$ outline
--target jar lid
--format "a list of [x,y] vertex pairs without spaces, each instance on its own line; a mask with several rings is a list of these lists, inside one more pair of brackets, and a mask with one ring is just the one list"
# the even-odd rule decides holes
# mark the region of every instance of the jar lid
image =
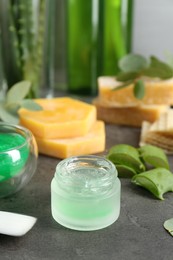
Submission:
[[117,178],[117,171],[113,163],[103,157],[99,156],[89,155],[91,156],[79,156],[68,158],[62,161],[58,164],[56,168],[55,179],[59,186],[65,191],[67,191],[73,194],[78,194],[86,196],[92,196],[98,192],[99,195],[112,192],[112,188]]

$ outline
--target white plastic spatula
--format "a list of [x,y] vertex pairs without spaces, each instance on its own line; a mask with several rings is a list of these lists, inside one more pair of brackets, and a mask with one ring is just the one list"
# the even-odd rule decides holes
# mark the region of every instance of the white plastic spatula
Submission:
[[36,222],[37,219],[34,217],[10,212],[0,211],[0,234],[3,234],[13,236],[22,236],[26,234],[33,226]]

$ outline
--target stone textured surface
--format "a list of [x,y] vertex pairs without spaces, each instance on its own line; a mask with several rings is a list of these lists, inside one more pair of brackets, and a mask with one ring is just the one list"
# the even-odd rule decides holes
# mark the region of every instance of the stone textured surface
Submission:
[[[21,191],[9,198],[0,199],[0,210],[3,210],[32,215],[39,219],[33,229],[24,236],[19,238],[0,235],[0,259],[27,260],[47,259],[66,260],[124,260],[144,260],[148,259],[157,260],[173,260],[173,238],[163,229],[163,222],[173,216],[173,193],[166,193],[164,201],[156,200],[148,191],[131,184],[129,179],[121,179],[122,187],[121,210],[119,219],[112,225],[102,230],[89,232],[80,232],[67,229],[61,226],[54,221],[51,215],[50,200],[50,184],[54,174],[55,168],[59,159],[43,156],[39,156],[37,172],[29,184]],[[140,129],[136,128],[121,127],[110,125],[106,125],[107,141],[107,149],[115,144],[122,143],[131,144],[138,147]],[[171,170],[173,171],[173,160],[170,155]]]

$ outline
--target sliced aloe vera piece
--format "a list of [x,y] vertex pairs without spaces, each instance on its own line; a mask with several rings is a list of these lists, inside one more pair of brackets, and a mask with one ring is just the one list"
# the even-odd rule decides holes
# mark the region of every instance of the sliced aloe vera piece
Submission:
[[164,225],[164,227],[170,234],[171,235],[173,236],[173,218],[169,219],[165,221],[163,227]]
[[155,196],[159,199],[163,200],[163,194],[169,191],[173,191],[173,174],[168,170],[164,168],[156,168],[139,174],[134,176],[133,175],[132,182],[135,184],[143,187],[147,189]]
[[144,162],[149,164],[155,167],[162,167],[168,169],[169,169],[169,163],[166,155],[162,149],[155,146],[150,145],[146,145],[138,149],[139,151],[139,153]]
[[123,165],[116,165],[116,168],[118,172],[118,176],[122,178],[130,178],[134,176],[136,174],[137,174],[135,170],[127,166]]
[[129,145],[123,144],[118,144],[120,145],[113,146],[109,151],[107,158],[111,161],[117,166],[118,165],[123,165],[131,168],[136,172],[141,172],[145,170],[145,166],[144,165],[141,161],[139,157],[139,154],[137,149]]

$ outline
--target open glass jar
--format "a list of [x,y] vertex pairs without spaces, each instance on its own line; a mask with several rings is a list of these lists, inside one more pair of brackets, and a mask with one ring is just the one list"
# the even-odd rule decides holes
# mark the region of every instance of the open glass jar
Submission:
[[37,145],[33,136],[30,131],[23,127],[10,124],[6,123],[0,123],[0,198],[5,197],[11,195],[19,190],[27,184],[30,180],[34,173],[36,169],[37,163],[37,156],[38,152],[37,149]]
[[117,172],[115,166],[109,161],[103,157],[91,155],[92,156],[81,156],[73,157],[63,160],[57,165],[55,175],[51,184],[51,204],[53,217],[57,222],[66,227],[77,230],[82,230],[87,231],[100,229],[108,226],[115,222],[119,216],[120,210],[120,182],[117,176]]

